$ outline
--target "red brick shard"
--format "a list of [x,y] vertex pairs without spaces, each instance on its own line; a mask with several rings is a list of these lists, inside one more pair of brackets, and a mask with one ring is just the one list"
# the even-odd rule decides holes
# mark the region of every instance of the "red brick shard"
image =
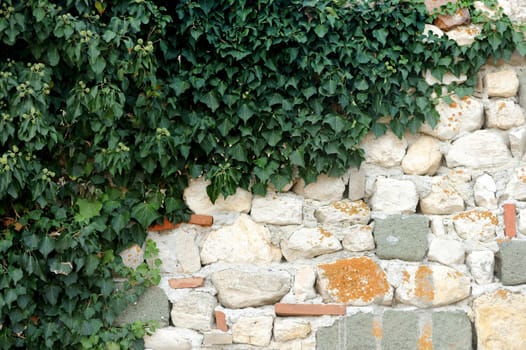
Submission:
[[345,305],[327,304],[294,304],[276,303],[275,306],[275,311],[276,315],[281,316],[310,316],[333,315],[346,315],[346,309]]
[[204,278],[202,277],[192,277],[190,278],[172,278],[168,281],[171,288],[177,289],[188,288],[195,288],[203,286],[204,282]]
[[216,329],[220,330],[224,332],[228,331],[228,326],[226,322],[226,316],[224,312],[217,310],[215,312]]

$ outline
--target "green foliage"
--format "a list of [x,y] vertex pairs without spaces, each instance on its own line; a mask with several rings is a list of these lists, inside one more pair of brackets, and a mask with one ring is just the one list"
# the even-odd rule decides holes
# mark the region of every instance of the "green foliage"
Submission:
[[[442,92],[442,86],[429,87],[422,75],[428,69],[439,79],[446,73],[473,75],[489,57],[508,58],[516,47],[523,55],[526,50],[524,39],[507,17],[491,21],[471,8],[475,21],[483,24],[483,32],[471,47],[459,47],[447,38],[423,37],[424,23],[431,21],[420,1],[384,0],[371,7],[367,2],[309,1],[194,0],[163,2],[159,0],[112,1],[34,0],[25,1],[5,0],[0,5],[0,309],[0,349],[31,348],[139,349],[146,326],[140,323],[117,329],[112,323],[119,312],[145,288],[158,283],[160,277],[153,244],[146,243],[150,264],[143,264],[133,271],[124,268],[117,252],[133,243],[143,244],[147,226],[165,216],[178,223],[189,215],[181,195],[189,177],[207,176],[212,183],[207,189],[212,200],[234,193],[238,185],[263,195],[269,182],[280,188],[298,174],[310,183],[322,171],[335,176],[360,163],[364,155],[358,143],[369,130],[380,136],[389,129],[400,137],[406,129],[416,131],[423,122],[436,123],[434,105]],[[114,276],[126,277],[127,289],[134,287],[135,294],[120,293],[114,284]],[[469,94],[475,81],[469,80],[466,85],[450,87],[460,95]]]

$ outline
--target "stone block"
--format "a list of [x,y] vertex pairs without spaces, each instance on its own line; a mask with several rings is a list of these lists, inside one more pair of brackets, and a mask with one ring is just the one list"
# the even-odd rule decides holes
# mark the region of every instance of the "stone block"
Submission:
[[440,166],[442,157],[442,154],[440,150],[440,143],[437,139],[430,136],[424,136],[419,137],[408,149],[407,153],[402,161],[402,166],[404,173],[414,175],[434,175]]
[[172,306],[171,317],[173,325],[200,331],[207,331],[211,330],[214,319],[214,310],[217,304],[215,297],[207,293],[197,292],[193,292],[174,301]]
[[323,201],[337,201],[342,199],[345,190],[347,179],[343,177],[331,177],[325,174],[322,174],[317,177],[316,181],[307,185],[303,179],[299,179],[293,187],[293,191],[305,198]]
[[260,316],[250,317],[242,316],[233,324],[232,328],[233,342],[265,347],[269,345],[272,334],[273,320],[273,316]]
[[439,15],[437,19],[433,23],[441,29],[445,31],[449,31],[461,25],[469,22],[471,18],[470,14],[468,9],[463,8],[458,10],[458,11],[451,15]]
[[523,109],[524,108],[526,111],[526,69],[520,69],[519,72],[518,76],[520,84],[519,99],[519,103]]
[[416,313],[403,311],[388,310],[384,312],[383,317],[382,337],[381,346],[382,350],[413,350],[418,349],[418,317]]
[[358,168],[360,169],[351,168],[349,172],[350,173],[349,182],[349,200],[354,201],[365,198],[365,171],[363,167]]
[[317,333],[316,341],[317,345],[316,350],[334,350],[338,349],[353,350],[376,349],[376,339],[375,335],[372,331],[374,326],[373,314],[369,313],[358,313],[341,319],[335,322],[333,326],[329,327],[320,328]]
[[225,345],[232,344],[233,340],[233,338],[232,334],[220,331],[212,331],[208,332],[203,333],[203,345]]
[[254,221],[259,222],[276,225],[298,225],[302,223],[303,217],[303,198],[296,195],[285,193],[268,193],[265,197],[257,196],[253,198],[252,203],[251,216]]
[[370,133],[364,138],[360,145],[363,149],[365,153],[365,161],[374,164],[384,167],[391,167],[399,165],[406,152],[407,145],[407,141],[405,138],[399,139],[393,132],[389,131],[387,133],[377,138],[374,134]]
[[463,212],[453,216],[453,222],[457,233],[460,238],[484,242],[495,238],[496,230],[498,223],[498,219],[491,211],[481,210],[468,210],[470,211]]
[[432,317],[433,330],[432,333],[432,350],[472,350],[472,326],[469,318],[465,312],[433,312]]
[[293,232],[288,238],[281,240],[281,247],[283,255],[287,261],[294,261],[300,259],[309,259],[324,254],[332,253],[341,250],[342,248],[340,241],[330,232],[322,228],[311,228],[303,227]]
[[423,214],[438,215],[443,215],[452,214],[456,212],[464,210],[464,199],[457,191],[452,183],[445,177],[436,177],[432,186],[431,191],[428,195],[420,200],[420,208]]
[[301,266],[296,270],[293,287],[293,291],[297,301],[303,301],[314,298],[317,296],[314,286],[316,279],[316,273],[315,269],[311,266]]
[[367,224],[370,219],[370,209],[364,201],[360,200],[356,201],[343,200],[339,201],[336,201],[328,205],[322,206],[315,210],[314,215],[319,222],[331,224],[338,223],[361,224]]
[[[509,139],[510,147],[513,157],[520,158],[524,155],[524,152],[526,148],[526,126],[520,126],[522,127],[515,128],[509,131],[508,135]],[[524,89],[526,91],[526,84]],[[522,107],[525,108],[526,110],[526,107]]]
[[283,318],[279,317],[275,319],[274,324],[273,332],[274,336],[274,340],[278,342],[284,342],[297,339],[302,339],[308,336],[311,331],[311,327],[310,323],[306,321],[299,318]]
[[491,176],[487,174],[483,174],[476,179],[473,189],[474,194],[475,204],[479,207],[483,207],[489,209],[496,209],[497,205],[496,192],[496,184],[494,180]]
[[342,244],[345,249],[351,251],[357,252],[371,250],[375,248],[374,238],[372,233],[373,229],[371,225],[354,225],[348,229],[343,239]]
[[168,326],[170,318],[170,303],[164,291],[158,287],[152,287],[145,290],[145,291],[138,299],[135,303],[131,304],[119,315],[115,321],[115,325],[120,326],[138,321],[146,322],[150,321],[154,321],[158,322],[160,326]]
[[201,269],[201,262],[199,249],[196,241],[197,233],[192,229],[184,229],[189,226],[182,226],[181,229],[177,230],[174,239],[175,247],[175,254],[180,266],[180,272],[187,273],[192,273]]
[[506,130],[523,125],[525,121],[525,117],[524,112],[518,104],[511,100],[497,99],[492,99],[486,107],[486,126],[489,128],[496,128]]
[[144,336],[144,345],[145,349],[160,350],[187,350],[198,349],[202,342],[203,336],[197,332],[189,329],[172,327],[158,328],[153,334]]
[[438,238],[434,238],[429,246],[428,259],[431,261],[436,261],[446,265],[450,265],[463,264],[465,256],[465,251],[462,242],[450,239]]
[[526,167],[519,167],[515,168],[507,185],[505,191],[506,195],[511,199],[520,200],[526,200]]
[[485,80],[485,84],[487,91],[488,97],[513,97],[517,94],[519,87],[519,80],[517,74],[514,70],[508,69],[493,72],[486,74]]
[[371,206],[374,211],[378,211],[390,214],[411,213],[415,213],[419,198],[415,185],[412,181],[406,180],[400,180],[388,178],[378,178],[375,185],[375,190],[371,199]]
[[382,259],[400,259],[408,261],[421,261],[425,256],[428,246],[428,242],[427,237],[429,229],[429,220],[426,216],[418,215],[407,216],[397,215],[392,215],[384,219],[375,219],[374,234],[377,251],[377,256]]
[[466,262],[470,270],[471,274],[475,280],[479,284],[487,284],[493,282],[494,270],[494,261],[495,263],[494,254],[492,251],[474,251],[468,255]]
[[477,36],[481,34],[482,30],[482,25],[478,24],[469,24],[465,25],[461,25],[446,32],[446,36],[451,40],[455,41],[458,46],[467,46],[472,45],[475,41]]
[[516,285],[526,283],[526,241],[512,240],[514,241],[506,241],[499,244],[499,252],[497,253],[496,266],[497,275],[500,279],[503,285]]

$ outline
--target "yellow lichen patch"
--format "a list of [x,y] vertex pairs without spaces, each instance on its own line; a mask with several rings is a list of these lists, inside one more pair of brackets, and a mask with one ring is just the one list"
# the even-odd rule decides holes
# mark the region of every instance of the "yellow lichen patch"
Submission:
[[427,324],[423,327],[421,335],[418,342],[418,350],[433,350],[433,347],[431,339],[432,333],[432,328],[430,324]]
[[333,236],[331,232],[328,231],[323,228],[319,228],[319,232],[320,232],[322,236],[329,238]]
[[432,270],[428,266],[422,265],[418,267],[415,276],[415,296],[421,299],[426,302],[432,302],[435,296],[434,293],[434,288],[432,280]]
[[350,216],[353,215],[362,214],[367,215],[367,214],[370,210],[366,203],[365,202],[361,200],[352,202],[351,201],[341,200],[343,201],[339,201],[332,203],[332,206],[336,209]]
[[338,302],[360,301],[367,303],[373,302],[376,298],[380,298],[389,292],[389,285],[385,273],[371,258],[365,257],[358,257],[354,258],[344,259],[332,263],[317,265],[322,270],[328,281],[327,289]]
[[380,322],[376,320],[374,320],[373,323],[372,332],[374,337],[378,339],[381,339],[382,337],[382,326]]
[[458,214],[453,217],[453,220],[465,219],[474,222],[482,220],[486,220],[490,222],[491,224],[496,225],[498,224],[498,220],[496,216],[489,211],[473,210],[469,211],[468,211],[461,213]]
[[516,169],[516,175],[520,182],[521,181],[522,183],[526,183],[526,168],[520,168]]
[[507,299],[510,294],[510,291],[502,289],[498,289],[494,294],[496,294],[494,295],[501,298],[502,299]]

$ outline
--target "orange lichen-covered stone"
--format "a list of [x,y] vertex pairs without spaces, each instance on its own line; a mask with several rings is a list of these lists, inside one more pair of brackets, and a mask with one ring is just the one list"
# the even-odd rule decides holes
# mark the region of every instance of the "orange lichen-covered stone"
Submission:
[[367,305],[375,303],[380,304],[388,302],[392,299],[392,289],[387,280],[385,273],[375,261],[368,257],[356,257],[346,259],[338,260],[332,263],[322,264],[318,265],[318,288],[325,301],[334,302],[340,302],[349,305]]
[[426,324],[423,328],[418,342],[418,350],[433,350],[432,335],[432,327],[430,324]]

